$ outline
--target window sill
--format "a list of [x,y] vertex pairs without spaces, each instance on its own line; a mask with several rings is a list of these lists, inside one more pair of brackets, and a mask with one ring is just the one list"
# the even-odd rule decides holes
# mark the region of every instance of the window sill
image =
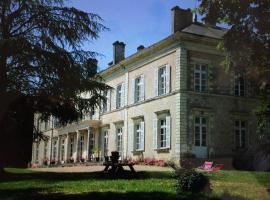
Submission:
[[133,153],[131,154],[136,155],[140,155],[145,151],[143,150],[135,150],[131,152]]
[[171,148],[166,147],[168,148],[162,148],[156,149],[154,150],[158,152],[156,153],[169,153],[170,149]]

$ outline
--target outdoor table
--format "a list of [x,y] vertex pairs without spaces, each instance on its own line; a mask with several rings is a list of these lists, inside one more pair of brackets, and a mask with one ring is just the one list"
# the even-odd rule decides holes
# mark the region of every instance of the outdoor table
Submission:
[[110,162],[104,162],[103,164],[105,167],[103,171],[106,172],[118,173],[119,172],[124,171],[123,167],[126,166],[128,166],[130,168],[131,172],[135,174],[136,172],[133,166],[135,164],[133,163],[115,163],[108,161]]

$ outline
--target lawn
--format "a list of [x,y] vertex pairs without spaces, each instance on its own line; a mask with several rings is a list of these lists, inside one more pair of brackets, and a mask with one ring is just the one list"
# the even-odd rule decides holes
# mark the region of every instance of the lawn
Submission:
[[123,200],[144,199],[163,199],[167,200],[182,199],[269,199],[270,195],[266,188],[270,188],[270,173],[251,172],[239,171],[222,171],[216,174],[209,175],[211,181],[212,193],[205,195],[183,194],[177,195],[175,191],[175,180],[170,172],[139,172],[135,177],[128,173],[120,177],[115,177],[105,174],[95,172],[83,173],[59,173],[35,172],[30,170],[9,168],[5,177],[0,180],[0,200],[43,199],[49,200],[70,199],[89,199],[93,200],[110,199],[119,199]]

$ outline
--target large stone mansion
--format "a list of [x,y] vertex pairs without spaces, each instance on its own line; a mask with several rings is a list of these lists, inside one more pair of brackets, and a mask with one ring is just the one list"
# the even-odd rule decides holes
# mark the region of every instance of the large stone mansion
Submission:
[[73,123],[63,127],[57,125],[57,121],[52,118],[47,122],[40,122],[37,116],[35,124],[49,139],[45,141],[33,141],[32,163],[42,164],[45,159],[51,163],[82,162],[97,157],[102,160],[113,151],[119,151],[122,159],[127,158],[137,159],[150,158],[178,161],[188,156],[193,156],[199,158],[214,158],[229,157],[244,150],[253,142],[256,128],[256,120],[252,110],[256,104],[257,99],[253,97],[251,87],[244,75],[238,74],[233,71],[226,72],[220,65],[224,58],[225,54],[216,48],[226,30],[206,22],[202,23],[193,21],[193,16],[190,10],[185,10],[175,6],[172,10],[172,34],[166,38],[146,48],[139,46],[135,54],[125,58],[125,43],[116,41],[113,45],[113,62],[104,70],[99,73],[108,85],[114,88],[105,94],[108,100],[102,104],[102,109],[97,109],[79,122]]

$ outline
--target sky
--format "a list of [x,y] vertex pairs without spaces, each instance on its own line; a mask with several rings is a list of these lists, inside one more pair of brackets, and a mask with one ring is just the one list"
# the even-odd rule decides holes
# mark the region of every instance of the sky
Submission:
[[84,43],[84,49],[94,51],[103,55],[98,57],[97,56],[99,70],[105,69],[112,60],[113,50],[112,44],[117,40],[126,43],[125,56],[127,57],[135,53],[139,45],[143,45],[147,47],[165,38],[171,34],[171,8],[178,6],[182,8],[195,8],[197,0],[67,0],[67,6],[72,6],[84,11],[98,14],[103,20],[103,24],[110,30],[101,32],[99,38],[89,43]]

